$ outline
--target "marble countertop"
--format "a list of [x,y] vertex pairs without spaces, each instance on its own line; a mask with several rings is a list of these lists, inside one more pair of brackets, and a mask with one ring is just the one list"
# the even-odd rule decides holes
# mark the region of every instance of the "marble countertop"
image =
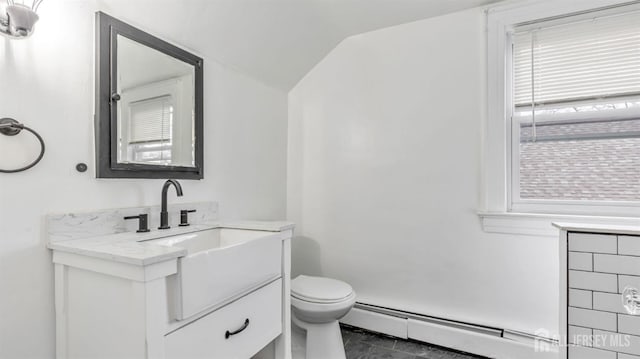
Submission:
[[621,225],[590,224],[576,223],[554,222],[552,225],[562,230],[579,232],[598,233],[623,234],[634,235],[640,235],[640,218],[637,226]]
[[293,222],[281,221],[231,221],[227,222],[222,222],[218,227],[225,228],[241,229],[254,230],[267,231],[278,232],[292,229],[296,226]]
[[49,242],[47,247],[54,250],[104,259],[112,261],[142,266],[160,262],[186,255],[186,249],[159,245],[145,242],[150,240],[217,228],[239,229],[278,232],[293,229],[295,225],[291,222],[277,221],[233,221],[231,222],[214,222],[194,224],[188,227],[174,227],[170,229],[161,231],[155,230],[145,233],[127,232],[77,239]]

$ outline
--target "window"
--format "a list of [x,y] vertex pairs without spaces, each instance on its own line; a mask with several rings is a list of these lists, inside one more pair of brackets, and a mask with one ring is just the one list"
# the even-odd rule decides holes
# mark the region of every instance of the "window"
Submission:
[[522,29],[516,28],[513,37],[513,140],[520,143],[513,148],[514,163],[512,176],[515,199],[541,199],[618,201],[640,201],[640,14],[632,13],[599,17],[565,24],[546,27],[542,24],[529,25]]
[[121,100],[117,102],[118,114],[118,134],[117,161],[121,163],[133,163],[191,167],[195,166],[195,112],[192,105],[194,100],[192,93],[193,84],[191,75],[184,76],[138,85],[120,90]]
[[640,203],[640,11],[605,10],[546,21],[535,21],[513,26],[507,34],[508,42],[506,99],[510,146],[510,187],[510,210],[515,211],[561,211],[582,206],[632,206]]
[[130,162],[161,164],[167,165],[171,163],[171,158],[173,123],[173,106],[171,100],[171,96],[163,96],[129,103],[130,119],[130,124],[128,146],[128,152],[130,156]]

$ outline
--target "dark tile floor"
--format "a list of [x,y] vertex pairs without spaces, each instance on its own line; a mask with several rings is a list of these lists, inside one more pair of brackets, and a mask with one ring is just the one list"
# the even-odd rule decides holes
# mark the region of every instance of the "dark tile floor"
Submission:
[[343,339],[347,359],[422,359],[426,358],[431,359],[486,359],[483,357],[454,351],[428,344],[410,340],[406,340],[353,327],[341,325]]

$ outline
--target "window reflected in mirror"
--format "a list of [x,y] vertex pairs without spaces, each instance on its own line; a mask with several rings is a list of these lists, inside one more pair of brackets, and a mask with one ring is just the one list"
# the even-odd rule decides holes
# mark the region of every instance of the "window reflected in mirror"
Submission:
[[117,92],[120,96],[117,106],[117,162],[125,164],[140,164],[195,167],[194,96],[194,66],[118,34],[117,39]]

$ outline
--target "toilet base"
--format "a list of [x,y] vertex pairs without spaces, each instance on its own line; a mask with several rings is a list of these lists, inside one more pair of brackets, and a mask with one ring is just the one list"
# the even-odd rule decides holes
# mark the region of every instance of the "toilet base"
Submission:
[[292,316],[293,323],[306,331],[306,359],[346,359],[342,337],[338,320],[327,323],[318,324],[312,323],[305,323]]

